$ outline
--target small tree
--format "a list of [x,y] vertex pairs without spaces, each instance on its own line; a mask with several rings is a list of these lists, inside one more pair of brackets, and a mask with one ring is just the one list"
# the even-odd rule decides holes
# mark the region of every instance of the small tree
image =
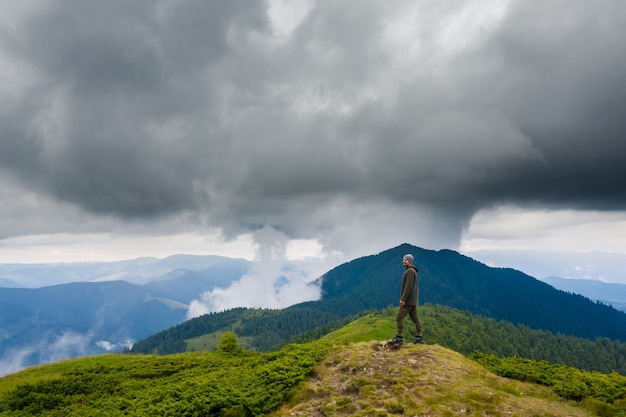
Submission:
[[223,333],[218,343],[217,350],[222,353],[229,354],[237,354],[242,352],[243,348],[239,346],[238,341],[234,332],[232,331],[228,331]]

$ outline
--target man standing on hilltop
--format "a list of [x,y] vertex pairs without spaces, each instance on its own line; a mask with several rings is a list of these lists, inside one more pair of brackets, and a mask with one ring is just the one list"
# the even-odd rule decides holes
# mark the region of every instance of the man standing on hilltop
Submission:
[[402,263],[405,268],[402,278],[400,305],[396,316],[397,322],[397,332],[395,337],[389,341],[390,344],[399,345],[403,344],[404,322],[407,314],[416,326],[416,335],[414,339],[414,343],[423,343],[422,334],[422,324],[417,314],[418,296],[419,292],[418,285],[418,270],[414,265],[414,258],[412,254],[407,254],[402,258]]

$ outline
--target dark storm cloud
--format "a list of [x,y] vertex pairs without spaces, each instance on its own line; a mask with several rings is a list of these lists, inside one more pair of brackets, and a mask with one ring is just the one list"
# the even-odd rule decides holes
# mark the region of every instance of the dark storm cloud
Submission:
[[607,2],[595,7],[583,2],[552,1],[540,7],[526,2],[514,3],[507,17],[491,39],[472,56],[464,57],[465,73],[461,78],[469,87],[468,93],[488,99],[478,103],[500,109],[502,113],[529,138],[542,157],[533,163],[512,167],[507,181],[495,188],[493,198],[504,195],[513,200],[525,199],[590,208],[608,208],[623,209],[626,202],[625,182],[626,166],[623,162],[626,155],[626,122],[624,110],[626,105],[626,54],[621,52],[624,27],[620,22],[626,17],[626,9],[621,2]]
[[3,111],[2,163],[31,185],[49,191],[58,198],[80,204],[90,211],[128,216],[143,216],[194,207],[196,196],[195,183],[208,180],[211,174],[221,172],[225,137],[214,128],[220,81],[211,77],[211,67],[222,60],[227,51],[226,38],[229,30],[240,22],[252,30],[263,23],[262,10],[235,2],[190,2],[181,7],[143,2],[50,2],[24,19],[14,31],[5,31],[4,45],[14,59],[34,72],[29,88],[22,89],[21,101],[8,102]]
[[[622,51],[626,5],[620,1],[593,3],[583,1],[513,2],[487,25],[470,21],[490,14],[462,1],[433,4],[406,2],[312,2],[309,12],[291,33],[277,34],[267,3],[242,1],[81,2],[57,0],[33,6],[3,23],[0,42],[6,73],[23,73],[23,79],[2,99],[0,157],[3,169],[28,187],[78,205],[91,212],[131,218],[196,210],[217,225],[259,227],[266,223],[290,231],[306,218],[328,228],[325,207],[340,196],[357,204],[386,201],[429,208],[454,217],[457,233],[477,209],[501,202],[520,202],[605,209],[626,208],[626,141],[626,55]],[[486,2],[474,6],[492,8],[499,4]]]

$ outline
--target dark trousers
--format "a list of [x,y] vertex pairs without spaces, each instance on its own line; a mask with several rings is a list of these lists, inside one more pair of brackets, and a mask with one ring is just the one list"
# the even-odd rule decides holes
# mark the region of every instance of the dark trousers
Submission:
[[403,336],[404,328],[404,322],[407,315],[408,315],[415,325],[416,331],[416,336],[422,336],[422,325],[417,313],[417,309],[416,306],[401,305],[398,310],[396,318],[397,322],[397,336]]

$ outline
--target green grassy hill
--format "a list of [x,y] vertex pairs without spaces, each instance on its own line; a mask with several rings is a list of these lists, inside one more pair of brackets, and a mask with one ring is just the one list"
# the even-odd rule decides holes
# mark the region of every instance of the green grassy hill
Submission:
[[[232,332],[222,333],[214,352],[194,352],[160,356],[152,355],[104,355],[74,359],[31,368],[0,379],[0,416],[261,416],[352,416],[419,415],[442,416],[462,415],[481,416],[626,416],[626,377],[616,374],[603,374],[535,361],[517,361],[478,353],[468,356],[435,344],[417,345],[408,344],[396,350],[389,350],[384,343],[394,325],[394,309],[368,314],[317,340],[300,344],[290,344],[275,352],[262,353],[245,351]],[[431,327],[446,325],[441,311],[439,321],[428,321]],[[451,312],[446,319],[453,319],[455,312]]]

